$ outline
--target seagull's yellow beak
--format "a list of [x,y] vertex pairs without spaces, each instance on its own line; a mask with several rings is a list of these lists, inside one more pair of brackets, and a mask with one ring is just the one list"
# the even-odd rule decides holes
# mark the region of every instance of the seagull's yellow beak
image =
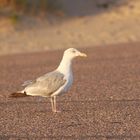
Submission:
[[80,52],[79,56],[83,57],[87,57],[88,56],[84,53],[82,53]]

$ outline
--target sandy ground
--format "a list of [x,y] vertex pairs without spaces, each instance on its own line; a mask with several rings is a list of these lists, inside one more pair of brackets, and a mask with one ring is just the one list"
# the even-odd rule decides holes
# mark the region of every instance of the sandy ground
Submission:
[[8,56],[0,56],[0,63],[1,72],[0,77],[0,139],[3,140],[140,140],[140,64],[139,66],[140,58],[139,54],[140,50],[139,44],[126,44],[127,48],[122,45],[103,47],[96,47],[84,50],[89,56],[85,59],[79,59],[75,61],[73,66],[74,78],[74,83],[68,93],[62,96],[57,98],[58,108],[62,113],[53,114],[51,110],[50,100],[48,99],[37,97],[31,97],[15,99],[8,98],[10,93],[21,89],[21,85],[25,80],[34,79],[39,76],[56,68],[62,56],[63,51],[55,51],[39,53],[33,53]]
[[[107,0],[94,1],[90,0],[86,1],[82,0],[80,1],[80,5],[78,5],[79,0],[75,4],[72,0],[70,4],[68,1],[60,0],[63,5],[63,9],[67,15],[67,16],[60,13],[58,17],[48,15],[48,19],[42,18],[27,17],[23,17],[20,22],[15,25],[11,23],[10,19],[5,19],[1,18],[0,27],[0,54],[6,54],[15,53],[28,52],[58,49],[64,48],[75,47],[86,47],[101,46],[99,45],[105,46],[108,44],[113,44],[125,42],[138,42],[140,39],[140,0],[127,1],[129,0],[118,0],[117,4],[112,4],[110,0],[109,7],[107,9],[101,6]],[[95,2],[98,4],[95,6]]]

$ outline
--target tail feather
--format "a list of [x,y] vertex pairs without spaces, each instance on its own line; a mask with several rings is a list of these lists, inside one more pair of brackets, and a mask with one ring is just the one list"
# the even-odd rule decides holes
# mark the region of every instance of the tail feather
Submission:
[[23,97],[30,96],[25,93],[27,92],[21,93],[23,92],[15,92],[9,95],[11,96],[8,97],[13,98]]

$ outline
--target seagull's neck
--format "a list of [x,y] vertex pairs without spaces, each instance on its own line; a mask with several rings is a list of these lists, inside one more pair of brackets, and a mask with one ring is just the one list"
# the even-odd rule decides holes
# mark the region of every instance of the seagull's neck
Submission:
[[72,73],[72,59],[66,58],[68,57],[64,55],[61,61],[59,66],[58,66],[57,70],[65,75],[71,75]]

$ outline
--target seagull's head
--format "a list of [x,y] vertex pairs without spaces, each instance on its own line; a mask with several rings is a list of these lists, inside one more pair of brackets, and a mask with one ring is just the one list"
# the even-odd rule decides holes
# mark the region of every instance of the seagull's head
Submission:
[[81,57],[87,57],[87,55],[86,54],[81,52],[74,48],[70,48],[66,50],[65,49],[64,56],[65,56],[69,58],[70,59],[72,59],[80,56]]

